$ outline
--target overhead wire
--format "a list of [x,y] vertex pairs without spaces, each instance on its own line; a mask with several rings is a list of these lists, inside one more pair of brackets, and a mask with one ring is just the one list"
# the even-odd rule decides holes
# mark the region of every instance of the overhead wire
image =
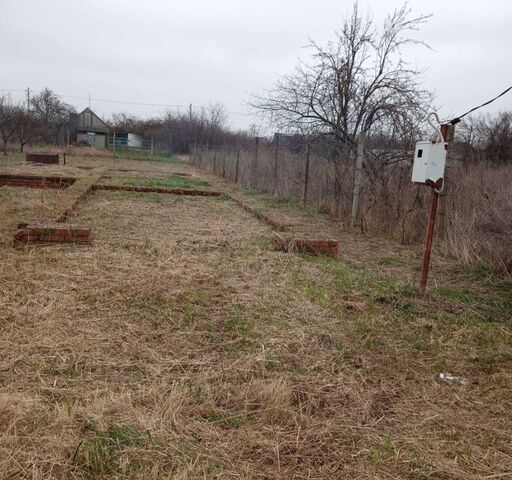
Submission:
[[493,98],[492,99],[481,104],[456,117],[449,121],[443,123],[448,123],[452,125],[454,125],[460,122],[462,118],[471,113],[493,102],[511,90],[512,90],[512,86],[510,86],[498,95]]
[[[167,108],[189,108],[191,105],[181,104],[150,103],[138,102],[133,102],[117,100],[95,98],[93,97],[85,97],[69,95],[53,92],[56,95],[62,98],[65,98],[78,100],[96,102],[116,104],[143,106]],[[250,113],[227,110],[225,112],[229,114],[235,115],[248,116],[254,116]],[[27,90],[11,89],[0,89],[0,91],[21,93]],[[195,110],[205,108],[203,105],[198,107],[194,107]]]

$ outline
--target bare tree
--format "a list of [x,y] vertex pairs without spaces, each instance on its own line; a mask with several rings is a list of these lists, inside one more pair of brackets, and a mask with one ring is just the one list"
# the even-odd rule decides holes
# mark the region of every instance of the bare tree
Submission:
[[29,113],[25,113],[22,121],[19,127],[16,131],[15,135],[15,139],[19,145],[19,152],[23,153],[24,146],[30,143],[40,134],[39,129],[37,123],[34,119]]
[[512,162],[512,112],[501,112],[491,117],[481,117],[477,123],[478,139],[479,145],[485,153],[485,156],[489,161],[503,164]]
[[32,109],[32,113],[34,117],[40,124],[42,128],[42,136],[46,142],[50,142],[55,139],[58,125],[63,122],[67,122],[71,113],[74,112],[74,108],[61,100],[58,95],[46,87],[39,94],[32,97],[30,102]]
[[4,155],[7,155],[7,144],[16,134],[21,127],[25,117],[24,107],[21,105],[12,104],[6,96],[0,96],[0,134],[3,144],[3,149]]
[[227,120],[227,116],[224,105],[219,102],[214,103],[210,103],[206,109],[203,109],[202,113],[206,120],[209,128],[214,129],[220,129],[225,128]]
[[116,113],[112,114],[112,118],[110,122],[111,125],[116,128],[130,130],[132,131],[139,130],[141,126],[144,122],[135,116],[126,112]]
[[418,71],[408,66],[402,58],[401,48],[407,45],[423,43],[410,38],[409,34],[427,20],[428,16],[413,17],[406,5],[388,15],[381,28],[376,28],[371,17],[362,17],[355,2],[351,16],[345,20],[342,30],[337,33],[334,41],[323,47],[312,41],[308,47],[312,49],[311,62],[299,64],[293,74],[283,77],[267,95],[254,97],[251,104],[280,128],[295,132],[299,127],[331,134],[338,143],[354,146],[359,132],[366,135],[379,134],[393,135],[405,127],[417,123],[424,115],[425,107],[431,99],[431,95],[420,87]]

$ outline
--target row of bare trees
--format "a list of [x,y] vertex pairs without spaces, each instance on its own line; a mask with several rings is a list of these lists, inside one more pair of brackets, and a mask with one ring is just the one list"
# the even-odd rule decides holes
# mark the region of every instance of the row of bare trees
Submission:
[[461,143],[460,148],[463,148],[463,156],[466,161],[479,162],[483,161],[501,164],[512,164],[512,111],[505,111],[494,115],[483,115],[471,118],[463,123],[458,129],[458,138]]
[[[223,105],[219,103],[212,103],[197,110],[191,109],[185,113],[168,111],[157,117],[146,119],[142,119],[127,113],[113,114],[108,123],[112,131],[121,130],[137,133],[147,138],[153,137],[157,143],[170,153],[188,153],[191,144],[215,144],[238,141],[248,135],[242,132],[232,132],[227,125],[227,116]],[[0,136],[4,153],[7,153],[8,144],[17,145],[21,152],[26,144],[66,144],[68,131],[70,131],[71,141],[76,112],[75,108],[62,101],[60,97],[49,88],[45,89],[31,98],[29,103],[13,102],[8,95],[0,96]]]
[[191,108],[186,112],[178,112],[168,111],[158,117],[146,119],[140,119],[134,116],[124,113],[113,115],[110,124],[113,130],[118,129],[128,130],[148,138],[152,137],[170,153],[188,154],[190,146],[196,144],[211,144],[234,143],[247,136],[247,134],[230,130],[227,124],[227,116],[224,107],[221,103],[212,103],[205,107],[195,110]]
[[59,96],[47,88],[33,96],[28,103],[13,102],[8,95],[0,96],[0,136],[4,154],[7,154],[8,143],[17,144],[21,152],[27,143],[42,143],[51,144],[59,142],[59,138],[62,134],[62,126],[68,124],[71,115],[75,113],[75,109],[61,100]]

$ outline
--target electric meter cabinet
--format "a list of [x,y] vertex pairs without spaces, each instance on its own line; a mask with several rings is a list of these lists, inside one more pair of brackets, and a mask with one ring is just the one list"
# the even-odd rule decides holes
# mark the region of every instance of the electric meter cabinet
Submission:
[[412,182],[433,186],[442,184],[442,180],[444,176],[446,157],[446,142],[441,142],[421,141],[416,143],[412,175]]

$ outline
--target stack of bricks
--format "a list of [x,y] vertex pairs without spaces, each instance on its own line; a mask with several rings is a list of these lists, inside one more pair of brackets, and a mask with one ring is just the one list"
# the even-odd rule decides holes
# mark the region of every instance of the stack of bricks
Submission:
[[336,258],[338,254],[338,240],[315,240],[292,238],[284,238],[276,234],[273,238],[274,245],[277,250],[292,253],[303,253],[314,256],[322,256]]
[[91,228],[63,227],[33,226],[20,224],[14,238],[14,245],[39,244],[70,243],[90,243],[91,239]]

